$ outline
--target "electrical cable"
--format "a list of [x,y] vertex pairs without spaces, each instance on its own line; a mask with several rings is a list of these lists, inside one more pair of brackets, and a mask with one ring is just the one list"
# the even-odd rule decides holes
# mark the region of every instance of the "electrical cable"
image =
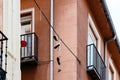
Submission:
[[79,63],[80,65],[81,62],[78,58],[74,53],[68,46],[60,37],[56,31],[53,27],[45,14],[41,8],[36,1],[37,0],[34,0],[35,3],[38,9],[39,9],[46,20],[50,27],[51,28],[52,28],[54,32],[58,37],[60,40],[64,45],[71,53],[77,60]]

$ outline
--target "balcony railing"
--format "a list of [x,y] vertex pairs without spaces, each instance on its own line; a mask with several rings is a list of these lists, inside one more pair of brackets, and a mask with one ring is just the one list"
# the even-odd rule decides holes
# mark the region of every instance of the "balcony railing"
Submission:
[[24,64],[37,64],[38,62],[38,38],[36,34],[34,33],[31,33],[27,34],[22,34],[21,37],[21,63]]
[[7,62],[7,42],[8,38],[0,31],[0,80],[6,80],[6,76]]
[[94,44],[89,44],[91,45],[87,45],[87,70],[91,77],[95,80],[105,80],[106,76],[106,69],[105,64],[102,59],[98,51],[97,50],[97,49]]

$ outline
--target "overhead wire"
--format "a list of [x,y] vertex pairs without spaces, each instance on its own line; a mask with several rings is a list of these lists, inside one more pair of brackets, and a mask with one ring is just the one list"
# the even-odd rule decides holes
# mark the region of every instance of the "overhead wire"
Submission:
[[40,11],[42,15],[43,15],[50,27],[51,28],[52,28],[54,32],[63,44],[71,53],[77,60],[79,63],[80,64],[81,63],[79,59],[78,58],[74,53],[69,47],[62,39],[56,31],[51,24],[49,20],[41,8],[40,5],[39,6],[36,0],[34,0],[35,3],[37,7]]

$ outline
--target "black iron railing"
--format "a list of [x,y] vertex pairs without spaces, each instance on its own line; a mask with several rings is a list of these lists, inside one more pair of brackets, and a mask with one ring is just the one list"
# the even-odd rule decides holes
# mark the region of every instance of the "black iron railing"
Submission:
[[8,39],[0,30],[0,80],[6,80],[6,76],[7,64],[7,43]]
[[89,44],[91,45],[87,45],[87,70],[90,74],[95,80],[97,79],[98,80],[105,80],[106,76],[106,68],[105,64],[100,55],[97,49],[94,44]]
[[21,37],[21,63],[38,63],[38,38],[36,34],[34,33],[31,33],[27,34],[22,34]]

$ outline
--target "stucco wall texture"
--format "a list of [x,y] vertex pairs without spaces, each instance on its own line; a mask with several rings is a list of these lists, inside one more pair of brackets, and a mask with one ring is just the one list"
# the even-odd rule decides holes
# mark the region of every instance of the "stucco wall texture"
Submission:
[[[35,22],[34,27],[36,35],[37,33],[38,39],[38,56],[39,62],[37,66],[24,66],[24,67],[22,66],[21,68],[22,80],[49,80],[49,52],[50,54],[49,45],[50,47],[49,42],[50,44],[49,35],[50,37],[49,32],[50,34],[49,29],[50,29],[49,24],[48,24],[43,16],[35,4],[33,0],[21,0],[21,10],[25,10],[27,9],[34,8],[35,12]],[[50,12],[50,1],[42,0],[36,0],[39,4],[40,5],[41,5],[42,10],[43,10],[48,18],[49,20]]]
[[[93,15],[91,12],[91,11],[86,0],[54,0],[54,28],[60,37],[74,53],[79,59],[81,61],[80,65],[74,56],[71,53],[64,45],[60,40],[59,38],[58,41],[55,41],[54,39],[54,46],[56,46],[57,44],[61,44],[60,45],[58,48],[54,49],[54,80],[92,80],[90,76],[88,74],[86,68],[86,47],[88,40],[88,30],[89,24],[88,20],[89,14]],[[40,64],[38,64],[38,66],[28,68],[30,67],[28,67],[22,68],[22,80],[49,80],[49,63],[47,64],[41,64],[41,60],[49,60],[49,56],[50,52],[49,47],[50,43],[49,42],[49,38],[50,34],[49,33],[50,31],[48,23],[46,21],[39,10],[38,9],[33,1],[34,0],[21,0],[21,10],[23,10],[29,8],[35,8],[35,31],[37,34],[39,38],[39,58]],[[36,0],[39,4],[48,18],[49,20],[50,14],[50,0]],[[97,27],[96,28],[99,34],[101,41],[101,45],[100,50],[102,58],[103,60],[104,58],[104,40],[102,35],[98,27]],[[57,62],[57,57],[61,58],[60,59],[60,66]],[[98,26],[96,22],[94,24]],[[56,35],[55,32],[54,35]]]

